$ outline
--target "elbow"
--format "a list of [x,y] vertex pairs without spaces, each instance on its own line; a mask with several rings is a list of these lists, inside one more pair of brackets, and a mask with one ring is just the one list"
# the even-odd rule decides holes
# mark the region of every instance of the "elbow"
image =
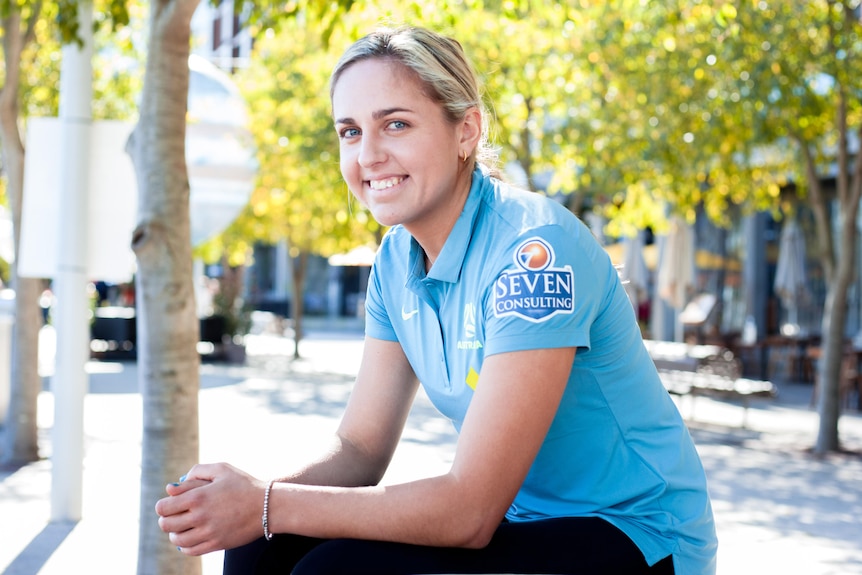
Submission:
[[476,513],[469,519],[463,517],[456,532],[456,541],[452,542],[452,546],[468,549],[482,549],[488,545],[499,526],[502,520],[502,514],[491,512],[486,509],[484,512]]
[[476,533],[471,537],[465,541],[461,547],[468,549],[477,550],[485,548],[490,542],[494,531],[487,532],[481,531]]
[[466,480],[455,473],[450,473],[442,479],[448,482],[447,487],[440,495],[445,504],[434,505],[435,524],[445,529],[438,543],[444,546],[471,549],[481,549],[487,547],[503,521],[515,495],[483,480]]

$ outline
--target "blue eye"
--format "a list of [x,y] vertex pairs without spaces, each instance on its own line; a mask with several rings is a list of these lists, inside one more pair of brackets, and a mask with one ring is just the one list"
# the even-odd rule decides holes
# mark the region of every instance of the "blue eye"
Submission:
[[390,127],[394,129],[399,130],[403,129],[407,127],[407,124],[404,122],[399,120],[395,120],[390,123]]
[[339,135],[343,138],[348,138],[357,136],[361,133],[358,128],[346,128],[341,131]]

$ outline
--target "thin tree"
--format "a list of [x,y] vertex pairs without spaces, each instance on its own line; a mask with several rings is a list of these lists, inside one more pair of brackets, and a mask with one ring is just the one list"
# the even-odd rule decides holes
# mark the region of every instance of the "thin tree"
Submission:
[[16,292],[10,391],[9,414],[6,425],[6,445],[0,451],[0,459],[6,465],[19,465],[39,459],[37,419],[37,400],[41,385],[38,369],[38,344],[42,318],[39,302],[42,285],[41,279],[20,277],[17,272],[19,257],[23,198],[25,149],[19,123],[22,58],[25,49],[35,39],[35,26],[41,16],[41,3],[22,5],[12,2],[3,2],[1,6],[3,33],[3,55],[5,67],[5,80],[0,91],[0,135],[9,202],[12,214],[15,252],[15,261],[12,265],[12,285]]
[[143,402],[143,435],[140,510],[141,523],[138,554],[138,574],[192,574],[201,572],[200,560],[181,555],[160,531],[153,517],[153,505],[164,493],[164,486],[186,472],[198,459],[198,405],[199,357],[196,351],[199,334],[193,286],[189,200],[190,188],[185,156],[185,133],[189,78],[190,22],[200,0],[154,0],[151,4],[146,67],[138,121],[126,146],[135,168],[139,198],[138,221],[131,241],[137,260],[136,287],[139,381]]
[[[200,0],[153,0],[150,13],[145,74],[138,122],[126,146],[135,167],[139,198],[138,221],[131,243],[139,262],[136,277],[139,383],[143,398],[144,422],[137,573],[163,575],[200,573],[201,561],[181,555],[159,529],[153,513],[155,502],[164,495],[164,485],[175,480],[197,462],[199,448],[198,421],[199,357],[196,347],[200,334],[194,295],[189,207],[189,178],[185,158],[185,124],[188,93],[191,20]],[[341,0],[335,4],[320,0],[289,5],[267,2],[255,4],[247,22],[255,27],[304,11],[310,20],[325,22],[328,31],[337,24],[339,15],[353,3],[349,0]]]

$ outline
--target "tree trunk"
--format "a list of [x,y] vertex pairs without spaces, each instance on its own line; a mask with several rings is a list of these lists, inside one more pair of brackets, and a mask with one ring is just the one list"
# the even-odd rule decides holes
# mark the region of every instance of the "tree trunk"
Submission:
[[818,368],[818,381],[817,406],[819,417],[818,433],[814,448],[816,454],[820,455],[841,449],[838,426],[840,411],[841,366],[844,353],[849,290],[855,279],[855,275],[858,234],[856,224],[862,187],[862,162],[856,162],[852,174],[847,134],[846,96],[842,88],[839,92],[837,112],[837,124],[839,132],[838,171],[836,195],[838,200],[838,240],[839,250],[835,250],[832,238],[831,216],[828,211],[826,198],[820,185],[812,156],[807,145],[802,147],[810,193],[816,221],[827,292],[822,323],[823,353]]
[[199,0],[156,0],[151,6],[147,62],[138,123],[127,145],[135,167],[139,195],[138,222],[131,242],[139,263],[136,277],[139,383],[143,400],[143,433],[138,560],[137,572],[141,574],[182,575],[201,573],[200,559],[183,556],[159,529],[153,509],[156,501],[164,495],[164,485],[175,481],[197,462],[199,449],[198,422],[199,356],[196,350],[199,332],[194,293],[189,208],[189,180],[185,157],[185,127],[189,84],[190,20]]
[[[835,272],[828,284],[822,327],[823,338],[822,347],[824,352],[818,370],[818,379],[817,408],[819,416],[818,434],[815,444],[814,453],[821,455],[841,449],[838,426],[840,415],[840,392],[842,373],[841,369],[845,345],[845,334],[849,291],[855,277],[856,246],[857,238],[856,218],[857,210],[851,206],[840,206],[839,211],[841,250],[835,266]],[[858,206],[858,197],[855,201]]]
[[294,340],[295,346],[294,359],[300,359],[299,344],[304,335],[303,328],[304,302],[304,292],[305,278],[307,269],[308,251],[302,250],[297,258],[294,260],[292,268],[293,290],[294,296],[292,308],[292,312],[294,323]]
[[[38,371],[38,351],[39,333],[43,322],[39,302],[42,281],[38,279],[18,277],[17,264],[12,265],[13,285],[16,295],[10,387],[9,416],[6,423],[6,449],[0,449],[0,460],[3,464],[18,465],[38,459],[37,399],[42,386]],[[20,29],[20,13],[13,10],[2,22],[4,32],[3,41],[5,68],[5,84],[0,92],[0,136],[2,140],[3,166],[7,176],[7,189],[12,213],[15,254],[17,263],[20,243],[25,152],[18,126],[19,107],[18,102],[21,52],[27,39]]]
[[224,254],[221,260],[222,274],[218,281],[218,291],[216,295],[218,305],[214,305],[215,313],[223,315],[226,320],[226,333],[231,336],[244,336],[247,332],[248,327],[246,319],[246,312],[241,296],[245,273],[245,266],[241,265],[237,266],[230,265],[229,258]]
[[821,345],[823,351],[817,367],[817,409],[819,416],[819,423],[814,452],[820,454],[837,450],[839,446],[838,424],[839,412],[838,390],[843,346],[844,311],[838,312],[842,309],[841,300],[846,304],[846,297],[842,298],[837,287],[830,287],[827,294],[822,324],[823,340]]

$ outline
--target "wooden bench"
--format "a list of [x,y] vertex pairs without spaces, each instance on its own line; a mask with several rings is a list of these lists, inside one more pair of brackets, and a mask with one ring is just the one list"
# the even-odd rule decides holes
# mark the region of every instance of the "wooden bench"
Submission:
[[771,399],[777,397],[777,389],[771,381],[749,379],[741,377],[742,369],[741,361],[728,349],[720,346],[706,346],[669,342],[655,342],[648,339],[645,344],[658,370],[663,383],[669,394],[692,397],[692,405],[689,418],[693,418],[694,400],[697,396],[705,396],[717,399],[739,401],[743,407],[743,428],[747,426],[748,407],[752,398],[764,398]]

